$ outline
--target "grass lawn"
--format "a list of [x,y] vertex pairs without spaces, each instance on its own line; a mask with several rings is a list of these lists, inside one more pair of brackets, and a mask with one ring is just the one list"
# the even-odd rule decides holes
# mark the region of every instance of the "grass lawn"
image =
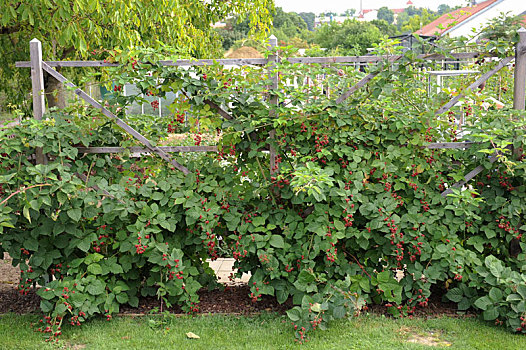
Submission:
[[[109,322],[102,320],[91,321],[77,328],[65,327],[58,347],[43,342],[41,334],[30,329],[29,323],[37,321],[38,317],[9,315],[0,316],[0,349],[43,349],[52,348],[81,349],[272,349],[426,349],[440,348],[461,349],[526,349],[526,337],[513,334],[474,319],[437,318],[433,319],[391,319],[373,315],[366,315],[350,320],[344,320],[332,323],[328,330],[315,332],[305,345],[294,344],[292,329],[285,317],[274,314],[268,314],[252,317],[222,316],[208,316],[167,318],[167,324],[163,327],[150,327],[149,323],[161,319],[148,317],[136,318],[126,317],[116,318]],[[198,335],[201,339],[188,339],[185,335],[188,331]]]

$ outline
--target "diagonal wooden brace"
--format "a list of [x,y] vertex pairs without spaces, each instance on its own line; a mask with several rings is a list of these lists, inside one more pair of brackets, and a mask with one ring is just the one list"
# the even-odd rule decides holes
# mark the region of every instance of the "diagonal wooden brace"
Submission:
[[[479,87],[483,82],[487,81],[490,77],[496,73],[515,58],[511,56],[505,58],[500,61],[498,65],[491,70],[487,72],[480,77],[473,83],[467,87],[467,90],[473,90]],[[437,116],[447,111],[451,108],[465,95],[459,94],[451,99],[451,100],[442,106],[435,114]]]
[[188,169],[173,159],[164,151],[158,147],[152,145],[149,140],[130,126],[83,91],[72,83],[68,81],[68,79],[44,62],[42,62],[43,69],[63,84],[74,89],[75,94],[96,108],[101,110],[104,115],[114,120],[116,124],[143,144],[153,153],[157,153],[160,157],[168,162],[175,168],[181,171],[186,175],[190,173]]

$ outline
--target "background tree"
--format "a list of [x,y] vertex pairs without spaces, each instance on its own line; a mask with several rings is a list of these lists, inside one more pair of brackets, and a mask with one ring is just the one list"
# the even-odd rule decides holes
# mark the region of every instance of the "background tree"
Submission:
[[492,40],[492,41],[501,40],[509,42],[518,42],[518,29],[524,26],[524,19],[522,15],[513,16],[508,13],[501,13],[499,16],[489,21],[489,24],[484,28],[483,28],[479,38],[483,39]]
[[310,12],[302,12],[298,14],[305,22],[309,31],[313,31],[314,30],[315,20],[316,15],[314,13]]
[[438,15],[442,15],[446,13],[450,12],[455,8],[453,8],[446,4],[440,4],[437,9],[437,11]]
[[249,36],[250,29],[249,18],[242,20],[238,16],[227,19],[225,28],[217,28],[216,31],[220,35],[222,42],[222,46],[224,50],[227,50],[233,46],[236,41],[244,39]]
[[409,18],[409,19],[401,28],[402,32],[414,32],[418,30],[427,24],[438,18],[438,15],[435,13],[426,9],[420,9],[420,14],[416,14]]
[[356,9],[352,8],[350,9],[345,10],[345,11],[342,15],[342,16],[349,17],[353,17],[356,12]]
[[314,42],[323,48],[332,49],[338,49],[344,54],[353,54],[362,55],[367,52],[367,48],[371,48],[374,43],[379,43],[384,35],[380,31],[375,25],[369,22],[361,22],[354,19],[352,20],[346,20],[341,24],[335,23],[325,24],[315,31],[315,35]]
[[[60,1],[38,0],[27,1],[11,0],[0,0],[0,8],[2,12],[0,19],[0,87],[8,96],[10,102],[20,102],[24,100],[29,89],[29,70],[15,70],[14,63],[18,60],[29,60],[29,40],[34,37],[41,39],[43,46],[43,55],[46,60],[58,60],[87,58],[90,52],[99,48],[112,49],[118,46],[122,48],[137,46],[146,46],[159,48],[165,45],[176,47],[180,57],[208,57],[216,55],[220,50],[220,41],[216,32],[211,28],[211,24],[233,14],[248,18],[253,33],[263,35],[270,25],[273,0],[256,0],[249,2],[242,0],[232,0],[227,2],[220,0],[201,1],[197,0],[80,0]],[[64,102],[59,99],[51,98],[58,87],[58,82],[46,75],[48,105],[53,106]]]
[[382,7],[378,10],[377,17],[380,20],[385,20],[387,23],[392,24],[394,21],[394,15],[393,11],[384,6],[385,7]]
[[370,23],[377,27],[382,34],[388,36],[393,36],[398,34],[398,30],[396,26],[394,24],[390,24],[384,20],[380,19],[376,19],[368,22]]
[[[273,25],[274,29],[279,29],[285,36],[289,38],[297,36],[304,30],[307,30],[307,25],[303,18],[294,12],[284,12],[281,7],[277,7],[273,16]],[[278,39],[282,39],[285,40],[285,38],[280,38],[278,35]]]

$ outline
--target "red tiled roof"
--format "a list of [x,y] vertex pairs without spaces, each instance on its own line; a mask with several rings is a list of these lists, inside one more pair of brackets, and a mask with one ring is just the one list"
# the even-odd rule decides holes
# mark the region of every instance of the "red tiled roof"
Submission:
[[[453,26],[458,24],[464,21],[473,15],[481,11],[497,1],[499,0],[488,0],[475,5],[462,8],[443,15],[437,19],[430,23],[424,26],[419,30],[415,32],[415,34],[427,36],[435,35],[436,33],[441,34],[447,30],[448,30],[450,25]],[[441,24],[442,29],[438,28]]]
[[404,8],[400,9],[391,9],[391,11],[395,14],[404,12],[406,9],[402,9]]
[[413,5],[412,1],[410,0],[408,0],[406,4],[409,5]]

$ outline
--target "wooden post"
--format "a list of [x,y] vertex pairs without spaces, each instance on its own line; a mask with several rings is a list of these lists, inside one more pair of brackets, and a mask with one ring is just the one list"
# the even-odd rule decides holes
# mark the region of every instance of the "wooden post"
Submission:
[[520,39],[517,45],[516,50],[515,60],[514,83],[514,102],[513,107],[514,109],[523,110],[525,109],[526,93],[526,31],[525,27],[518,30]]
[[[278,58],[277,53],[271,53],[268,57],[269,68],[268,69],[269,77],[272,81],[270,88],[270,96],[269,101],[271,105],[278,106],[278,96],[272,92],[278,89],[279,75],[275,68]],[[277,172],[276,157],[276,152],[273,146],[270,144],[270,174],[272,175]],[[273,34],[269,38],[269,50],[274,50],[277,46],[277,39]],[[271,130],[269,134],[269,139],[273,140],[275,136],[275,130]],[[275,112],[271,110],[270,117],[275,116]]]
[[[42,49],[41,42],[36,38],[30,41],[30,52],[31,72],[32,84],[33,106],[33,115],[36,120],[41,120],[43,115],[45,112],[45,107],[44,84],[42,62]],[[43,164],[47,163],[46,158],[42,151],[42,148],[36,148],[36,164]]]
[[[518,31],[519,35],[519,41],[516,46],[515,59],[514,82],[514,93],[513,108],[519,110],[525,110],[526,90],[526,29],[521,27]],[[523,152],[523,149],[519,147],[520,148],[513,148],[513,156],[516,160]]]

